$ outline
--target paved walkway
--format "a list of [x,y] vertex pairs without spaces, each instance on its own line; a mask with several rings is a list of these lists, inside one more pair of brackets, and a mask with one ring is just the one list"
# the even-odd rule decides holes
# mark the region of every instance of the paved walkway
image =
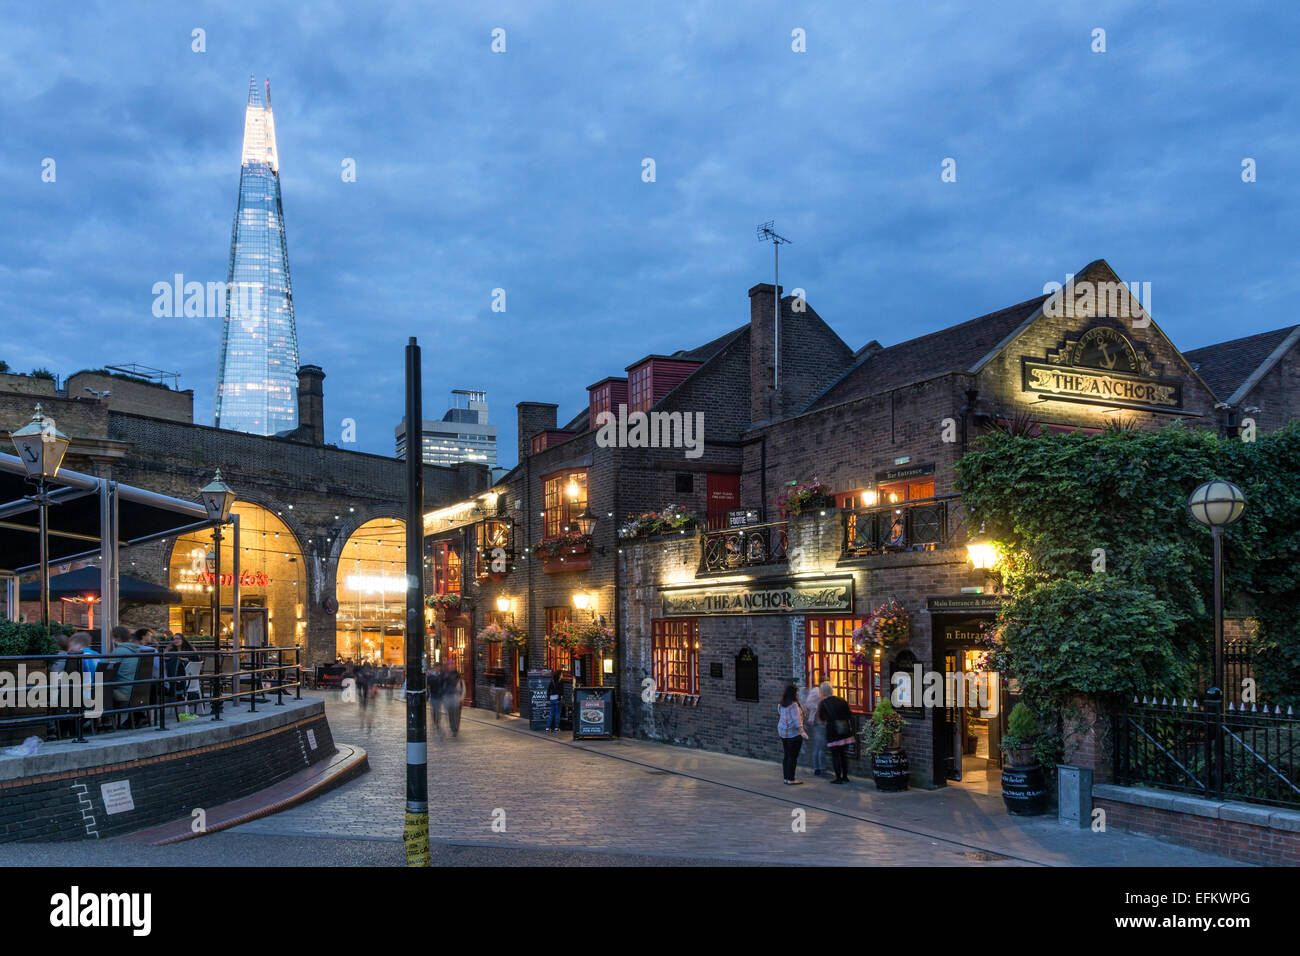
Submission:
[[[767,863],[883,865],[1226,865],[1224,859],[1119,831],[1096,833],[1063,828],[1050,818],[1021,819],[1005,814],[1000,797],[958,788],[882,795],[869,780],[838,788],[810,775],[802,788],[782,785],[778,764],[632,740],[575,742],[567,737],[528,731],[525,720],[496,720],[490,712],[466,710],[459,736],[442,738],[430,732],[430,829],[432,842],[465,846],[569,849],[597,853],[629,853],[648,858],[702,858]],[[321,838],[400,840],[404,797],[404,703],[384,695],[376,700],[371,731],[361,728],[357,707],[326,691],[327,711],[336,740],[363,745],[370,755],[370,773],[308,803],[232,829],[229,833]]]

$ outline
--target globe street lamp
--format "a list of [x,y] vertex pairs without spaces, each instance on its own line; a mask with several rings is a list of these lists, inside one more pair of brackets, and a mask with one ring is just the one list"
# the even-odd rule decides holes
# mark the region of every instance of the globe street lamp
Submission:
[[1223,604],[1222,581],[1222,537],[1224,528],[1238,520],[1244,511],[1247,500],[1240,488],[1230,481],[1215,480],[1199,485],[1188,498],[1188,506],[1193,518],[1199,523],[1209,527],[1212,533],[1213,549],[1214,627],[1215,650],[1214,673],[1215,688],[1222,694],[1223,682]]
[[1215,715],[1215,763],[1213,777],[1215,792],[1222,795],[1225,752],[1223,717],[1223,680],[1224,676],[1223,643],[1222,537],[1224,528],[1238,520],[1244,511],[1246,500],[1240,488],[1229,481],[1215,480],[1201,485],[1193,491],[1188,500],[1188,507],[1197,522],[1211,528],[1213,545],[1214,657],[1214,685],[1207,693],[1207,705]]
[[56,477],[70,442],[68,438],[57,430],[52,419],[47,419],[42,413],[41,405],[36,404],[34,417],[29,424],[10,435],[27,472],[28,480],[37,483],[37,493],[31,498],[39,504],[39,548],[41,617],[43,627],[49,629],[48,506],[50,501],[46,486],[48,480]]

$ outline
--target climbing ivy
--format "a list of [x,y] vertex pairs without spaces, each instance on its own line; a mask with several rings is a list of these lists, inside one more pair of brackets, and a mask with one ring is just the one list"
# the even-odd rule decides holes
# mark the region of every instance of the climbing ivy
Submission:
[[1032,705],[1057,707],[1071,692],[1190,694],[1206,689],[1195,685],[1197,669],[1208,669],[1213,646],[1211,533],[1192,519],[1185,504],[1193,488],[1216,477],[1235,481],[1247,495],[1247,511],[1224,535],[1225,607],[1257,618],[1255,671],[1262,701],[1300,705],[1300,424],[1295,423],[1248,443],[1176,424],[1150,432],[1108,430],[1101,434],[1049,434],[1034,437],[989,433],[958,463],[958,484],[975,528],[982,525],[1004,555],[1003,576],[1010,597],[996,630],[995,663],[1020,682]]

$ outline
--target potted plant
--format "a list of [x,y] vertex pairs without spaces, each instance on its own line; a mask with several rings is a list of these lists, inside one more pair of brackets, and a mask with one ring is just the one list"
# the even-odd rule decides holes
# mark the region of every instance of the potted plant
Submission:
[[1006,762],[1002,770],[1002,795],[1008,812],[1014,815],[1036,816],[1046,812],[1048,795],[1045,771],[1035,753],[1035,744],[1041,733],[1035,714],[1022,702],[1017,702],[1008,716],[1007,732],[1001,739],[1000,746]]
[[909,771],[906,753],[901,746],[901,736],[905,723],[903,717],[897,713],[888,698],[882,698],[877,705],[870,720],[860,733],[865,749],[872,757],[872,772],[878,791],[895,792],[908,789]]
[[631,539],[671,533],[675,531],[683,532],[699,524],[698,517],[679,505],[669,505],[659,512],[650,511],[637,516],[629,515],[627,522],[620,527],[618,534],[621,539]]
[[575,531],[567,531],[554,536],[540,540],[533,549],[536,554],[544,558],[560,556],[564,554],[577,554],[589,552],[592,542],[591,535]]

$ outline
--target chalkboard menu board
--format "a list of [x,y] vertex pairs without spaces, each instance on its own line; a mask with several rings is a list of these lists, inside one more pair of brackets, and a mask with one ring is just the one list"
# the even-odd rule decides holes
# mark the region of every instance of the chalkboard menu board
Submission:
[[756,655],[749,647],[742,647],[735,659],[736,700],[757,702],[759,698],[759,687],[758,660]]
[[614,695],[612,686],[597,688],[575,688],[573,700],[573,739],[607,739],[613,736],[613,719]]
[[551,677],[551,671],[545,670],[529,670],[527,674],[527,684],[530,703],[529,720],[529,730],[545,730],[549,713],[549,704],[547,690]]

